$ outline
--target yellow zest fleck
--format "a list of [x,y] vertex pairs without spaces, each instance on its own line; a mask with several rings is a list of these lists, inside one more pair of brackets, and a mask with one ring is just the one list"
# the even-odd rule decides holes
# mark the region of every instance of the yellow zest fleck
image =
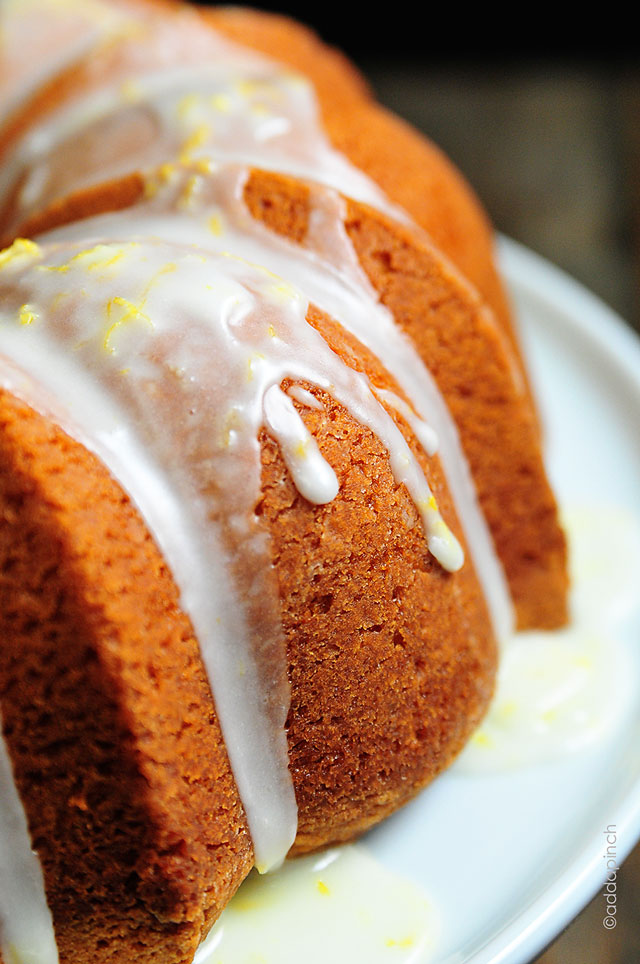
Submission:
[[308,442],[305,440],[301,440],[296,443],[294,450],[295,456],[302,459],[306,459],[308,456]]
[[270,293],[276,296],[280,299],[286,300],[295,299],[296,295],[295,289],[285,281],[279,279],[276,283],[270,286]]
[[214,161],[210,158],[199,158],[192,162],[193,168],[204,175],[212,174],[216,168]]
[[110,321],[116,310],[120,310],[120,317],[111,323],[106,333],[103,343],[104,350],[112,354],[115,353],[115,348],[110,342],[115,332],[124,325],[133,322],[141,321],[153,328],[153,325],[149,317],[142,309],[142,305],[136,305],[120,296],[116,296],[109,301],[107,305],[107,313]]
[[182,145],[179,155],[179,162],[184,163],[189,161],[194,151],[203,146],[211,135],[211,128],[207,125],[203,124],[198,126]]
[[237,82],[235,86],[238,93],[242,96],[249,97],[258,92],[264,84],[257,80],[244,79]]
[[119,250],[109,258],[105,258],[102,260],[97,260],[87,265],[87,270],[93,270],[111,267],[113,265],[119,262],[123,256],[124,251]]
[[31,240],[19,238],[13,242],[11,246],[0,252],[0,269],[13,262],[21,258],[33,258],[38,256],[40,252],[39,246]]
[[93,247],[80,252],[72,257],[67,265],[63,265],[57,270],[67,270],[72,266],[79,266],[84,268],[88,271],[102,270],[110,268],[119,263],[125,256],[128,251],[137,248],[138,244],[134,242],[128,242],[127,244],[117,247],[111,244],[98,244]]
[[318,878],[316,885],[318,892],[324,896],[330,896],[330,891],[328,887],[324,881]]
[[221,439],[221,447],[226,448],[230,447],[238,429],[241,428],[242,422],[241,414],[237,407],[232,407],[226,415],[222,428]]
[[187,208],[192,205],[198,189],[202,182],[201,176],[194,174],[188,178],[179,200],[179,205],[183,208]]
[[177,170],[176,165],[170,162],[165,162],[156,169],[151,176],[147,177],[145,181],[145,197],[150,198],[156,195],[161,186],[170,182]]
[[438,505],[436,500],[434,496],[432,495],[431,495],[428,501],[428,508],[435,512],[439,511],[438,510]]
[[517,709],[517,704],[515,700],[509,700],[503,702],[497,706],[496,711],[497,716],[502,720],[505,721],[512,718]]
[[414,946],[414,939],[411,935],[402,939],[397,940],[397,939],[389,938],[385,941],[386,947],[395,947],[408,948]]
[[309,89],[310,85],[308,80],[306,78],[299,74],[285,72],[281,74],[281,81],[294,88],[305,89]]
[[163,180],[168,181],[175,172],[176,168],[175,164],[170,162],[166,162],[159,166],[157,173]]
[[264,360],[264,355],[260,353],[255,353],[248,361],[248,365],[247,380],[252,382],[254,375],[254,371],[258,363]]
[[271,324],[268,327],[268,332],[269,336],[273,338],[277,337],[277,335],[275,327]]
[[38,317],[37,312],[28,304],[24,304],[19,311],[19,320],[21,325],[31,325]]
[[199,95],[196,93],[191,93],[184,96],[179,103],[177,108],[178,118],[185,119],[186,117],[199,102]]
[[491,748],[493,742],[489,736],[483,731],[477,731],[471,738],[471,742],[477,746],[485,748]]
[[124,82],[121,86],[121,94],[123,102],[131,103],[135,103],[140,100],[141,94],[141,90],[140,86],[130,79]]
[[70,266],[67,263],[62,265],[42,265],[38,266],[38,269],[43,271],[61,273],[65,273],[70,270]]
[[159,184],[156,178],[146,178],[144,186],[144,197],[148,199],[153,198],[157,193],[159,189]]
[[231,99],[228,95],[222,94],[216,94],[211,96],[210,101],[212,107],[221,112],[229,112],[231,109]]
[[281,92],[276,84],[266,79],[243,79],[236,84],[236,89],[239,94],[247,99],[258,95],[275,99],[280,99],[282,95]]
[[177,269],[177,264],[174,262],[168,262],[161,268],[155,272],[144,289],[140,306],[141,309],[145,304],[152,288],[163,275],[174,273]]
[[8,953],[9,959],[8,964],[25,964],[25,958],[15,944],[11,944],[8,949]]
[[212,215],[209,219],[208,224],[209,230],[216,236],[221,236],[224,231],[221,214],[217,213]]

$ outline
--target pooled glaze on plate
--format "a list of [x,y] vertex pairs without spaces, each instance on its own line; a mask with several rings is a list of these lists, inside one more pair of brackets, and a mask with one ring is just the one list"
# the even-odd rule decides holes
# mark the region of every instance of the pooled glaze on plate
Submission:
[[570,626],[552,633],[528,632],[514,635],[503,648],[495,697],[487,715],[454,766],[459,772],[496,772],[561,758],[596,743],[619,725],[619,708],[626,706],[632,692],[633,669],[625,646],[621,643],[618,630],[622,618],[638,604],[637,575],[640,571],[640,520],[619,508],[600,505],[565,511],[564,522],[569,541],[572,584]]
[[362,845],[352,844],[288,862],[278,873],[261,877],[253,873],[245,882],[197,953],[194,964],[238,964],[249,961],[264,964],[298,964],[302,959],[311,964],[361,964],[406,964],[428,960],[437,942],[439,920],[436,904],[418,885],[385,869]]
[[[496,695],[486,719],[450,771],[453,777],[501,779],[505,774],[530,771],[572,754],[592,751],[605,743],[622,723],[619,711],[633,697],[633,666],[617,633],[619,624],[638,604],[635,574],[640,570],[640,519],[617,506],[570,509],[564,514],[570,543],[573,582],[571,627],[551,634],[517,633],[505,645],[505,661]],[[196,964],[287,964],[304,960],[309,964],[349,964],[366,960],[368,964],[424,964],[441,959],[442,924],[438,891],[426,893],[418,879],[400,875],[378,860],[366,837],[364,842],[288,863],[279,871],[264,878],[250,877],[242,886],[197,954]]]

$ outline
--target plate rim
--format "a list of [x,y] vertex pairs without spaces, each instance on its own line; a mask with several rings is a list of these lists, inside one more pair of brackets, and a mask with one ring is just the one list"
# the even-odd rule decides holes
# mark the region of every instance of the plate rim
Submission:
[[[640,417],[640,337],[628,323],[604,301],[566,271],[518,241],[500,232],[496,237],[496,252],[499,269],[508,290],[517,288],[556,311],[561,310],[563,325],[597,346],[614,366],[623,371],[638,397]],[[604,883],[606,875],[596,837],[589,836],[569,865],[524,910],[464,959],[464,964],[525,964],[534,960],[548,948],[590,903]],[[619,868],[640,841],[640,778],[615,803],[618,830],[616,859]]]

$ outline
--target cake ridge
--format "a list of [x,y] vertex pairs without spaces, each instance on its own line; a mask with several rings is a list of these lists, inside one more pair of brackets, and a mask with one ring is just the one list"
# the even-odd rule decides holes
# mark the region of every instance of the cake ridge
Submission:
[[[226,517],[237,493],[237,471],[224,470],[221,455],[236,448],[247,421],[252,449],[262,418],[278,441],[283,437],[282,411],[267,401],[285,378],[301,379],[328,392],[382,439],[398,482],[407,486],[424,524],[429,548],[445,566],[456,569],[462,564],[458,544],[442,520],[432,494],[394,422],[383,414],[363,375],[345,378],[347,370],[304,320],[308,302],[284,280],[226,252],[217,257],[195,246],[181,248],[163,241],[117,243],[36,245],[17,242],[14,256],[7,250],[0,273],[4,321],[0,342],[4,354],[52,393],[63,409],[48,413],[101,458],[127,490],[158,540],[182,591],[182,601],[199,637],[231,763],[247,816],[258,866],[264,870],[283,859],[295,836],[294,803],[287,800],[288,775],[259,737],[266,732],[276,743],[289,706],[280,699],[283,684],[273,685],[275,663],[285,668],[272,643],[266,648],[272,683],[253,676],[254,647],[239,650],[239,641],[247,636],[242,619],[221,626],[221,613],[229,611],[220,598],[231,599],[231,615],[242,614],[241,598],[260,599],[259,632],[264,638],[269,618],[263,600],[278,598],[261,583],[248,582],[240,596],[223,578],[234,566],[215,567],[215,558],[229,555],[222,542],[200,547],[197,531],[207,529],[207,518]],[[223,343],[208,348],[202,325],[218,322],[242,348],[232,386],[248,382],[257,387],[258,409],[234,394],[210,397],[202,370],[198,373],[178,321],[182,288],[189,290],[189,332],[198,356],[212,359],[221,353]],[[177,464],[188,467],[190,481],[202,473],[194,451],[208,474],[215,453],[216,496],[204,515],[189,517],[177,507],[197,505],[203,497],[206,475],[201,476],[202,493],[178,479],[174,498],[162,484],[158,496],[154,467],[140,466],[140,441],[163,462],[180,452]],[[245,533],[245,520],[259,496],[259,484],[247,485],[249,504],[226,520],[222,530],[241,540],[243,570],[263,574],[271,571],[261,549],[254,560],[257,534]],[[101,393],[95,396],[75,365],[87,370],[93,383],[132,385],[137,428]],[[205,425],[214,445],[208,452],[198,424],[180,442],[183,405],[191,412],[218,412],[217,425]],[[264,718],[252,723],[232,706],[261,708],[266,692],[279,708],[275,734]],[[236,283],[228,290],[228,277],[267,300],[254,319],[255,309],[242,301]],[[148,404],[154,406],[151,425],[173,427],[168,441],[149,428],[140,436]],[[295,440],[293,462],[307,461],[307,434]],[[172,396],[178,385],[189,387],[176,418]],[[269,370],[268,346],[278,347],[276,368]],[[218,640],[212,649],[210,627],[228,640],[222,650]],[[185,537],[197,552],[190,560],[182,558]],[[4,382],[31,405],[41,400]],[[79,393],[84,400],[81,418],[72,404]],[[221,595],[202,608],[214,585]],[[177,340],[173,352],[165,339],[175,331]],[[236,671],[220,657],[226,652],[236,664]],[[224,273],[215,275],[215,261],[223,263]],[[114,397],[130,395],[116,386]],[[249,455],[241,448],[239,466]],[[47,387],[47,370],[56,374]],[[269,842],[272,827],[279,842]],[[129,262],[143,272],[138,279]],[[8,335],[12,320],[17,337]],[[193,391],[194,381],[206,394]],[[100,412],[94,428],[92,412]],[[171,536],[180,532],[180,546]],[[168,376],[174,385],[162,387]]]
[[[359,76],[295,24],[249,12],[193,9],[179,2],[113,0],[126,25],[33,90],[0,129],[0,231],[13,245],[0,255],[0,406],[23,402],[45,440],[41,454],[24,449],[34,465],[62,444],[98,459],[154,544],[177,587],[179,615],[189,622],[216,706],[206,712],[222,728],[234,790],[221,801],[238,844],[236,865],[208,883],[171,916],[152,909],[150,922],[134,915],[152,955],[187,961],[189,942],[204,934],[254,859],[262,871],[291,855],[354,836],[411,797],[455,756],[488,704],[495,675],[496,643],[511,630],[513,614],[504,575],[515,592],[518,618],[552,624],[563,618],[564,547],[539,452],[536,419],[516,342],[494,276],[485,217],[445,161],[378,108]],[[175,855],[177,890],[198,848],[168,831],[166,852],[138,859],[129,881],[138,914]],[[80,932],[93,961],[111,959],[107,940],[64,915],[45,839],[42,859],[64,961]],[[137,660],[115,615],[96,642],[128,673]],[[15,715],[17,685],[0,652],[0,695]],[[404,207],[420,165],[426,165],[426,200]],[[158,786],[167,786],[175,733],[161,747]],[[398,176],[380,167],[393,133],[399,137]],[[2,758],[21,752],[12,733],[0,734]],[[138,684],[143,691],[159,670],[152,654]],[[64,519],[77,513],[73,492],[60,497]],[[132,712],[136,683],[122,694],[122,713]],[[89,902],[98,922],[108,920],[109,908]],[[549,604],[530,599],[541,584],[549,589]],[[509,526],[526,530],[511,552]],[[376,769],[372,739],[388,752]],[[10,561],[2,579],[18,595]],[[533,533],[538,524],[548,543],[539,549]],[[10,505],[0,518],[12,538]],[[309,73],[293,64],[309,51]],[[9,954],[0,909],[0,946]],[[145,33],[159,46],[137,47]]]
[[[297,244],[273,231],[251,215],[243,194],[251,172],[241,164],[222,164],[205,158],[190,163],[168,164],[144,174],[144,188],[141,198],[132,209],[95,216],[42,234],[43,239],[57,240],[85,236],[125,235],[130,238],[143,238],[145,234],[169,239],[179,237],[186,243],[198,243],[205,249],[230,250],[285,277],[294,277],[306,288],[307,298],[338,321],[385,364],[415,410],[414,417],[423,426],[432,423],[462,523],[469,535],[467,540],[486,594],[497,638],[505,639],[513,627],[513,614],[501,567],[482,516],[457,431],[424,358],[420,357],[394,320],[362,268],[346,230],[347,211],[345,197],[325,184],[301,182],[309,207],[307,231]],[[518,393],[521,389],[514,362],[509,361]],[[509,358],[509,348],[504,339],[501,345]],[[455,273],[453,266],[447,266],[447,271]]]

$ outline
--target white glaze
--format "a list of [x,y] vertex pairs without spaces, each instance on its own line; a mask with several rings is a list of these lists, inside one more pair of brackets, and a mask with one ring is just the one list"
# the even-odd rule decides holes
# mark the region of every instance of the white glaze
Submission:
[[640,524],[635,517],[616,507],[601,505],[568,511],[563,518],[570,548],[571,596],[571,623],[557,632],[522,632],[507,641],[502,654],[495,697],[487,715],[454,766],[453,773],[478,773],[497,772],[539,764],[581,751],[604,739],[616,726],[630,699],[630,681],[636,677],[627,650],[618,637],[620,621],[637,605],[637,574],[640,570]]
[[290,397],[291,397],[298,401],[303,406],[317,410],[322,410],[323,407],[321,402],[310,392],[299,385],[293,384],[287,390]]
[[0,837],[0,949],[5,964],[57,964],[58,957],[50,912],[46,901],[42,871],[37,855],[33,852],[25,814],[14,783],[12,766],[2,731],[2,719],[0,715]]
[[437,448],[477,572],[482,584],[498,641],[507,638],[513,627],[512,607],[504,576],[488,527],[479,507],[476,492],[454,422],[434,380],[410,339],[403,333],[370,284],[359,263],[343,225],[343,202],[339,194],[329,187],[316,185],[311,194],[310,231],[302,246],[278,236],[251,217],[243,201],[245,168],[203,161],[193,166],[168,165],[148,176],[148,197],[132,210],[99,216],[49,232],[42,240],[52,241],[125,237],[135,239],[154,237],[174,240],[216,251],[228,250],[285,278],[295,278],[308,300],[337,320],[378,358],[409,399],[414,412],[398,396],[376,393],[391,409],[400,412],[430,455]]
[[302,959],[309,964],[415,964],[430,961],[439,943],[440,916],[434,902],[413,882],[383,867],[362,844],[356,844],[330,850],[322,854],[289,861],[277,874],[267,877],[250,876],[225,910],[207,940],[198,951],[194,964],[244,964],[249,961],[265,964],[298,964]]
[[121,30],[126,21],[124,13],[102,0],[0,0],[0,123],[40,86],[49,82],[57,72],[85,54],[91,47],[116,30]]
[[[295,835],[295,804],[287,769],[283,726],[288,701],[275,586],[265,539],[252,522],[250,501],[239,506],[225,496],[232,518],[223,522],[221,508],[212,507],[208,481],[211,436],[216,440],[216,458],[227,464],[227,479],[247,470],[253,481],[247,491],[257,497],[256,434],[263,421],[279,442],[295,483],[305,497],[320,504],[334,498],[339,483],[280,384],[283,377],[299,377],[331,394],[382,439],[398,482],[407,487],[421,516],[430,550],[449,569],[462,565],[461,549],[440,516],[426,481],[396,426],[376,400],[364,378],[335,365],[321,339],[302,323],[309,298],[343,322],[367,344],[401,379],[416,414],[399,397],[379,397],[413,426],[428,453],[438,445],[500,637],[510,616],[502,575],[476,501],[452,421],[422,362],[398,333],[366,284],[340,223],[337,195],[328,195],[314,210],[311,241],[303,259],[286,252],[285,262],[304,265],[305,295],[280,288],[263,274],[258,279],[245,262],[219,285],[215,309],[227,334],[256,326],[253,295],[268,303],[267,315],[281,310],[296,322],[286,327],[287,353],[294,347],[296,364],[254,342],[251,354],[237,356],[234,387],[237,391],[241,370],[253,385],[249,397],[228,396],[207,442],[198,430],[185,438],[187,463],[197,447],[201,460],[195,480],[171,472],[176,434],[155,439],[148,419],[132,429],[127,408],[142,414],[151,397],[178,392],[197,410],[212,411],[196,348],[158,359],[146,345],[165,346],[165,317],[152,303],[174,271],[167,266],[179,260],[199,332],[206,343],[212,305],[197,255],[176,254],[175,260],[155,263],[148,289],[118,294],[82,290],[62,297],[73,317],[67,329],[47,308],[64,274],[85,271],[109,286],[109,252],[102,248],[76,262],[56,263],[46,282],[13,305],[14,331],[3,331],[2,348],[15,362],[0,367],[0,382],[49,415],[101,457],[139,505],[170,564],[199,638],[234,772],[247,813],[258,865],[263,869],[278,863]],[[161,52],[153,68],[145,61],[57,113],[16,146],[0,174],[0,195],[23,178],[18,218],[62,191],[158,162],[215,156],[310,177],[403,217],[370,182],[332,149],[319,126],[314,95],[307,82],[200,29],[198,22],[188,16],[156,30]],[[242,538],[250,547],[257,575],[242,581],[226,544]],[[98,332],[74,325],[97,322],[97,303],[103,307],[102,362],[86,351],[87,336],[99,347]],[[265,692],[264,664],[274,666],[268,706],[255,696]],[[183,208],[197,200],[197,179],[181,197]],[[125,147],[127,125],[136,132],[134,152]],[[176,218],[158,233],[176,239]],[[238,217],[237,193],[222,205]],[[86,402],[80,417],[75,403],[80,385]],[[171,290],[176,316],[185,307]],[[239,725],[234,709],[240,704],[247,713]],[[78,337],[84,340],[78,352],[66,352]],[[228,647],[214,645],[213,634],[227,639]],[[136,248],[126,245],[125,259],[136,258]],[[271,349],[282,333],[266,335]],[[93,378],[78,368],[82,357]],[[151,442],[150,454],[141,457],[142,446]],[[68,160],[81,159],[83,173]],[[328,285],[318,268],[330,271]],[[91,142],[100,146],[92,157]]]
[[278,170],[336,186],[346,193],[406,219],[405,213],[388,201],[380,189],[331,145],[322,128],[313,86],[304,78],[258,54],[241,48],[186,16],[178,23],[160,21],[147,26],[144,43],[159,48],[158,64],[129,62],[112,70],[108,81],[96,83],[42,120],[38,126],[18,140],[4,159],[0,175],[0,198],[19,183],[20,193],[14,226],[35,210],[79,188],[163,163],[211,157]]
[[[612,737],[625,722],[625,712],[633,703],[637,664],[629,660],[629,647],[616,636],[638,604],[637,573],[640,569],[640,522],[637,515],[617,506],[598,504],[570,508],[564,515],[571,551],[573,627],[558,634],[521,633],[507,644],[506,658],[514,658],[487,722],[478,730],[478,736],[449,771],[448,781],[501,778],[505,772],[540,766],[540,780],[548,776],[542,767],[598,746],[610,746]],[[266,964],[284,964],[302,959],[312,964],[352,964],[366,945],[366,962],[426,962],[441,955],[439,914],[428,894],[406,892],[407,883],[369,860],[359,843],[325,855],[336,863],[323,866],[323,855],[304,859],[301,866],[289,862],[273,879],[249,878],[198,952],[195,964],[242,964],[251,958]],[[418,900],[416,923],[395,933],[408,937],[388,944],[384,938],[397,901],[410,910]],[[325,903],[325,885],[335,899],[332,907]],[[335,870],[335,879],[326,877],[329,867]]]
[[377,388],[375,392],[376,396],[389,407],[397,411],[411,428],[414,434],[419,440],[426,453],[431,456],[437,454],[439,445],[437,433],[429,425],[416,415],[411,406],[393,392]]
[[322,456],[316,442],[298,413],[290,397],[274,384],[264,394],[264,411],[266,426],[278,443],[286,465],[300,494],[309,501],[316,504],[324,504],[332,501],[339,492],[339,483],[334,471]]
[[[6,254],[0,275],[1,310],[0,351],[15,367],[0,372],[0,383],[50,415],[103,460],[136,502],[170,564],[200,642],[233,770],[248,818],[258,866],[264,869],[280,862],[295,836],[295,802],[288,772],[284,725],[288,702],[286,663],[280,626],[278,594],[266,536],[252,512],[260,493],[259,429],[265,422],[264,399],[288,377],[325,390],[382,440],[398,483],[406,486],[423,521],[428,547],[446,565],[460,565],[459,546],[440,516],[422,471],[397,427],[373,395],[365,377],[347,367],[305,320],[308,304],[302,293],[267,271],[236,257],[152,241],[103,244],[86,250],[81,244],[43,248],[19,242]],[[289,450],[294,479],[307,481],[305,460]],[[286,433],[281,410],[268,405],[267,420]],[[316,451],[311,463],[315,474],[324,461]],[[15,366],[29,377],[18,383]]]

